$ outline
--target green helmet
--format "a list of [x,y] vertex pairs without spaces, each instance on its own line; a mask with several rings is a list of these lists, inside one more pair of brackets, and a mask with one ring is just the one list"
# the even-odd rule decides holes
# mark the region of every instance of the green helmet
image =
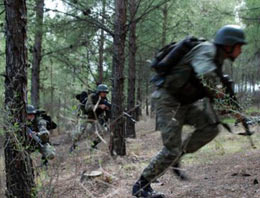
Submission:
[[103,84],[99,84],[97,87],[96,92],[97,90],[97,93],[103,92],[108,93],[109,91],[107,85]]
[[26,108],[26,113],[29,114],[36,114],[37,112],[34,106],[32,105],[27,105]]
[[240,26],[234,25],[226,25],[219,29],[216,34],[214,39],[214,43],[220,45],[233,46],[237,44],[247,44],[246,40],[245,39],[245,34],[243,30]]

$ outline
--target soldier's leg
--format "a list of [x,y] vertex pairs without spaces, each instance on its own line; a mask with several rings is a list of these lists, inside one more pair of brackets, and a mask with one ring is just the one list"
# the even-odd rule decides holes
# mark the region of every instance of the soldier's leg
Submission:
[[48,165],[48,161],[43,155],[41,158],[41,167],[47,167]]
[[55,148],[51,145],[49,144],[51,143],[47,143],[43,144],[43,146],[39,148],[39,150],[42,155],[42,157],[48,160],[50,160],[54,159],[56,153],[55,152]]
[[206,109],[202,109],[195,105],[194,106],[193,104],[187,113],[186,119],[187,117],[186,123],[195,126],[195,131],[185,140],[183,145],[183,149],[185,153],[192,153],[196,151],[211,141],[217,136],[219,132],[218,125],[218,120],[216,117],[216,113],[211,111],[209,111]]
[[86,120],[81,119],[79,122],[80,122],[76,129],[72,135],[72,146],[70,148],[70,152],[71,152],[76,149],[77,145],[77,142],[80,141],[80,140],[82,136],[86,130],[87,126]]
[[166,91],[163,90],[160,92],[152,96],[157,100],[156,109],[157,107],[158,124],[161,131],[162,138],[164,147],[152,160],[148,166],[144,170],[139,180],[135,184],[133,188],[133,195],[137,196],[148,193],[148,190],[144,188],[145,183],[150,189],[150,183],[157,178],[163,174],[167,169],[170,166],[178,159],[182,152],[181,149],[182,142],[181,137],[181,132],[184,120],[184,117],[186,109],[181,107],[174,97],[170,96]]
[[99,121],[94,123],[93,126],[94,124],[95,136],[93,142],[92,140],[91,148],[96,149],[97,149],[97,145],[102,142],[102,138],[104,142],[104,138],[107,132],[107,130],[104,126],[105,123],[100,122],[100,119]]

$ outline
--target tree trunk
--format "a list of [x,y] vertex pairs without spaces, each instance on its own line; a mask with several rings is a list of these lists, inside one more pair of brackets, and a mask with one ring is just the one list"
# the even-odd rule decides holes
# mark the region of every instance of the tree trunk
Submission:
[[145,100],[146,106],[146,116],[149,116],[149,98],[148,100],[149,96],[148,98],[149,94],[149,80],[147,77],[145,85],[146,98]]
[[6,113],[4,129],[6,131],[5,148],[5,160],[6,182],[7,189],[5,194],[9,198],[29,198],[36,197],[35,192],[34,174],[32,165],[32,161],[29,154],[25,149],[24,146],[27,142],[26,129],[25,125],[26,121],[25,102],[26,104],[27,68],[27,61],[26,36],[27,12],[25,0],[5,0],[4,2],[6,14],[6,67],[5,90],[5,107]]
[[[51,64],[50,67],[50,80],[51,84],[50,91],[51,91],[50,96],[51,104],[49,108],[49,110],[51,117],[54,117],[54,94],[55,88],[53,82],[53,64]],[[50,61],[51,63],[53,62],[51,61]]]
[[140,116],[142,116],[142,98],[141,91],[142,93],[141,89],[142,91],[141,85],[142,87],[142,75],[141,77],[142,73],[143,66],[142,62],[143,62],[142,60],[140,61],[141,63],[138,68],[138,73],[137,77],[138,79],[137,90],[137,94],[138,108],[136,110],[136,120],[138,121],[140,120]]
[[114,104],[114,108],[112,108],[112,115],[111,134],[111,138],[110,147],[111,155],[120,155],[122,156],[126,154],[125,136],[124,125],[124,120],[122,116],[123,112],[124,90],[124,78],[123,74],[124,70],[125,54],[124,54],[126,34],[126,16],[127,0],[115,0],[115,16],[114,33],[113,50],[114,48],[113,55],[113,61],[112,74],[113,78],[112,89],[112,104]]
[[42,42],[42,38],[43,32],[42,32],[44,7],[44,0],[36,0],[36,14],[35,41],[33,49],[32,71],[32,75],[31,92],[31,100],[33,105],[37,108],[39,108],[39,104],[40,96],[39,91],[40,93],[40,66],[41,58]]
[[[103,81],[103,70],[104,54],[104,39],[105,41],[104,31],[105,30],[101,29],[100,41],[99,46],[99,64],[98,68],[99,78],[98,83],[100,83],[100,85]],[[106,12],[106,0],[103,0],[102,3],[102,23],[103,25],[105,21],[104,19]]]
[[[127,100],[128,110],[130,115],[135,118],[135,91],[136,71],[136,49],[137,51],[136,42],[136,22],[134,22],[136,11],[136,0],[130,0],[129,5],[130,18],[129,39],[129,61],[128,72],[128,95]],[[127,119],[126,126],[126,136],[128,137],[135,138],[136,136],[135,127],[135,123],[133,122],[129,119]]]
[[162,37],[162,47],[166,45],[167,32],[168,16],[168,5],[166,2],[162,11],[163,13],[163,22]]

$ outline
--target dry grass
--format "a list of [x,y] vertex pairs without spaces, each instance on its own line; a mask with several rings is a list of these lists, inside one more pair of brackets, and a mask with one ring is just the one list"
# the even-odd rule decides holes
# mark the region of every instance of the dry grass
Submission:
[[[146,120],[138,122],[136,126],[137,135],[137,139],[126,139],[127,151],[127,155],[122,157],[111,157],[108,151],[108,145],[103,143],[99,145],[98,150],[89,150],[90,141],[86,140],[81,142],[79,148],[71,154],[68,152],[70,144],[66,144],[68,135],[58,136],[51,141],[62,144],[56,147],[57,153],[57,157],[51,162],[48,170],[44,170],[40,168],[37,169],[37,183],[39,194],[38,198],[88,198],[130,198],[132,185],[139,176],[144,167],[148,164],[151,159],[160,149],[162,145],[160,133],[153,130],[154,126],[154,121],[148,118]],[[241,158],[237,156],[245,155],[245,160],[252,155],[255,161],[259,150],[251,150],[246,137],[236,136],[223,132],[212,142],[204,147],[198,152],[192,155],[187,155],[183,160],[183,167],[194,179],[196,183],[184,183],[180,182],[169,173],[166,173],[160,180],[164,183],[154,184],[155,188],[167,193],[168,197],[179,197],[177,198],[196,197],[206,198],[213,197],[225,197],[221,191],[220,195],[213,196],[219,189],[215,188],[211,193],[210,188],[214,189],[214,185],[220,185],[225,182],[223,175],[228,168],[234,168],[234,164],[234,160],[227,160],[234,155],[236,160]],[[86,173],[99,169],[103,173],[101,176],[92,178],[86,177]],[[206,185],[204,179],[206,173],[210,174],[208,177],[211,182],[208,186],[202,187],[202,185]],[[40,164],[39,157],[37,153],[34,157],[35,167]],[[234,192],[230,197],[242,197]],[[235,164],[247,166],[244,161]],[[240,188],[241,181],[240,181],[234,189]],[[185,127],[185,132],[192,129],[188,127]],[[260,134],[257,134],[253,137],[259,139]],[[217,178],[216,183],[212,182],[212,178]],[[255,141],[258,148],[260,148],[260,143]],[[231,185],[234,181],[229,177]],[[0,169],[2,163],[2,159],[0,162]],[[254,167],[255,162],[250,165]],[[238,172],[238,168],[233,170]],[[224,171],[222,166],[225,166]],[[228,187],[224,186],[224,189]]]

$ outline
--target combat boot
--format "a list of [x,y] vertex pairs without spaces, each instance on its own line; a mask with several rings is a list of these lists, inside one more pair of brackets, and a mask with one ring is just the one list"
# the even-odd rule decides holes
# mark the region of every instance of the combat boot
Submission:
[[184,181],[188,181],[189,179],[189,178],[185,173],[185,172],[180,169],[180,163],[178,162],[172,166],[172,170],[175,176],[176,175],[180,180]]
[[159,192],[154,191],[151,186],[149,182],[142,176],[141,177],[134,185],[132,191],[132,195],[141,198],[165,198],[164,194]]
[[98,138],[99,139],[94,140],[91,145],[91,149],[97,149],[97,145],[102,141]]
[[43,168],[48,169],[48,164],[49,164],[47,159],[45,158],[47,157],[42,156],[41,161],[41,166],[39,167]]

